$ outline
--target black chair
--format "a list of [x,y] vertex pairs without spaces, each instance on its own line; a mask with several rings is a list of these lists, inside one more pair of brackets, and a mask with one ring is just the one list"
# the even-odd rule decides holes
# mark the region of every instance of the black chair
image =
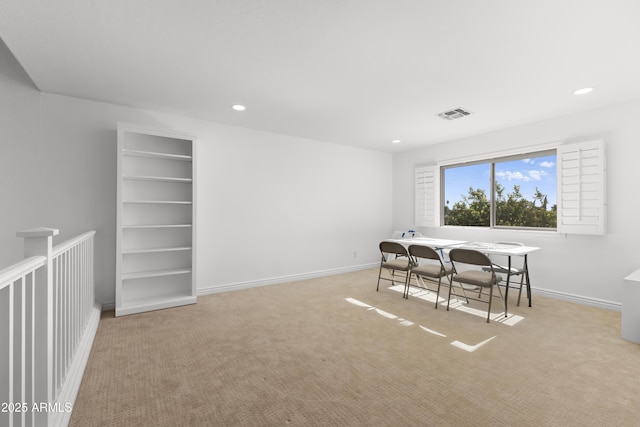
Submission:
[[409,273],[409,280],[405,287],[404,297],[408,299],[409,295],[410,281],[412,276],[415,275],[416,285],[425,289],[430,290],[422,278],[438,280],[437,286],[435,307],[437,310],[440,290],[443,276],[447,278],[449,282],[448,286],[451,286],[450,276],[452,269],[450,265],[445,265],[437,252],[430,247],[419,245],[409,245],[408,252],[411,258],[411,269]]
[[[396,281],[395,276],[396,271],[400,271],[405,273],[405,288],[409,278],[409,271],[411,268],[411,262],[406,248],[402,245],[395,242],[384,241],[379,244],[380,251],[382,256],[381,261],[377,286],[376,290],[378,291],[379,289],[380,280],[387,280],[395,284]],[[382,277],[383,268],[391,272],[391,278]]]
[[[480,298],[482,291],[477,298],[468,298],[473,300],[488,303],[487,319],[487,323],[490,323],[491,308],[491,304],[494,297],[493,292],[494,287],[498,288],[499,297],[503,300],[505,317],[507,316],[507,303],[498,284],[502,280],[501,276],[497,276],[493,268],[493,264],[487,255],[476,250],[456,248],[451,250],[449,257],[453,266],[450,283],[456,282],[469,285],[480,287],[481,292],[484,288],[489,288],[489,297],[487,302]],[[447,307],[448,311],[451,295],[451,288],[454,286],[450,286]],[[471,268],[461,272],[463,267]],[[481,266],[481,270],[476,268]]]

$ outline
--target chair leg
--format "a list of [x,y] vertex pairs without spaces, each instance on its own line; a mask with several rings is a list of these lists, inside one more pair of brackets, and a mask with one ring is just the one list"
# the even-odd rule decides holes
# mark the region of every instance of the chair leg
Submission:
[[[461,283],[459,287],[462,293],[462,295],[465,299],[467,304],[469,304],[469,299],[463,286]],[[449,287],[450,285],[450,289],[453,285],[453,283],[451,279],[449,279],[450,280]],[[459,295],[455,293],[453,294],[455,295],[457,300],[458,300]]]
[[507,313],[508,307],[508,294],[506,293],[503,295],[501,291],[500,287],[497,283],[496,286],[497,287],[501,298],[502,298],[504,305],[504,311],[505,315],[504,316],[505,318],[508,317],[508,311]]
[[460,288],[462,291],[462,293],[465,299],[467,304],[471,303],[469,301],[468,295],[467,297],[466,292],[462,286],[460,286]]
[[381,279],[382,265],[382,263],[379,270],[378,282],[377,283],[376,291],[380,290],[379,289],[379,284]]
[[[411,275],[407,271],[408,279],[405,284],[403,296],[406,299],[408,299],[409,295],[409,289],[410,285]],[[417,281],[417,277],[416,275],[416,279]]]
[[437,291],[435,305],[435,309],[439,308],[438,307],[439,297],[439,292],[440,292],[442,276],[439,277],[439,278]]
[[521,273],[521,279],[520,284],[518,297],[517,302],[517,306],[520,306],[521,295],[522,293],[522,289],[524,282],[524,273]]
[[449,280],[450,284],[449,289],[447,303],[447,311],[449,311],[451,294],[453,285],[453,272]]
[[487,323],[490,323],[491,306],[492,300],[493,286],[491,286],[490,289],[489,299],[488,306]]
[[404,299],[408,299],[409,292],[410,278],[410,273],[408,270],[406,273],[405,288],[404,286],[405,292],[405,294],[403,296],[406,298]]

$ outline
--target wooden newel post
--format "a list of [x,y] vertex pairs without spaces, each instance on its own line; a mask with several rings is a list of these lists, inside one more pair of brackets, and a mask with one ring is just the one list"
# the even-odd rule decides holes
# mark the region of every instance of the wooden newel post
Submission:
[[[46,257],[45,266],[37,271],[35,279],[35,307],[33,315],[34,328],[33,355],[34,368],[33,385],[33,400],[32,404],[53,403],[56,397],[54,388],[53,375],[53,294],[52,237],[59,234],[59,229],[47,228],[36,228],[17,232],[17,237],[24,238],[24,257],[42,256]],[[31,412],[34,418],[35,425],[48,425],[48,414],[44,411]]]

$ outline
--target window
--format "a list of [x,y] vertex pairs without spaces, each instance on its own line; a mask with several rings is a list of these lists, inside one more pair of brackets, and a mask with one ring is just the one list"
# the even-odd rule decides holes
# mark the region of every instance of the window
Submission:
[[557,222],[556,187],[556,157],[555,150],[495,159],[478,163],[446,166],[441,169],[442,179],[442,187],[443,225],[479,226],[486,227],[546,228],[555,229]]
[[491,220],[491,183],[491,163],[482,163],[480,164],[451,166],[442,169],[443,197],[443,211],[444,225],[485,226],[490,226]]
[[494,162],[495,190],[495,227],[548,228],[555,229],[557,225],[557,204],[556,191],[557,187],[556,152],[534,156],[527,156],[523,158]]
[[605,146],[602,140],[561,144],[554,149],[546,147],[544,151],[533,151],[527,154],[506,156],[455,164],[416,166],[415,171],[415,226],[438,227],[444,225],[458,225],[494,228],[512,228],[538,230],[555,230],[568,234],[605,234],[606,216],[605,178],[606,174]]

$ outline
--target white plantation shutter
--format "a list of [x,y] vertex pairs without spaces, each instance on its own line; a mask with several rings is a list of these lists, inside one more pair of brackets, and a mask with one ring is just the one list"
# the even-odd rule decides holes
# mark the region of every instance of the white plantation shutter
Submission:
[[564,233],[601,235],[605,233],[605,216],[606,212],[605,189],[605,176],[606,166],[605,162],[604,141],[599,140],[572,144],[562,145],[557,148],[558,174],[558,231]]
[[435,227],[439,225],[439,217],[437,212],[439,192],[439,168],[435,165],[431,166],[424,166],[415,168],[415,226]]

